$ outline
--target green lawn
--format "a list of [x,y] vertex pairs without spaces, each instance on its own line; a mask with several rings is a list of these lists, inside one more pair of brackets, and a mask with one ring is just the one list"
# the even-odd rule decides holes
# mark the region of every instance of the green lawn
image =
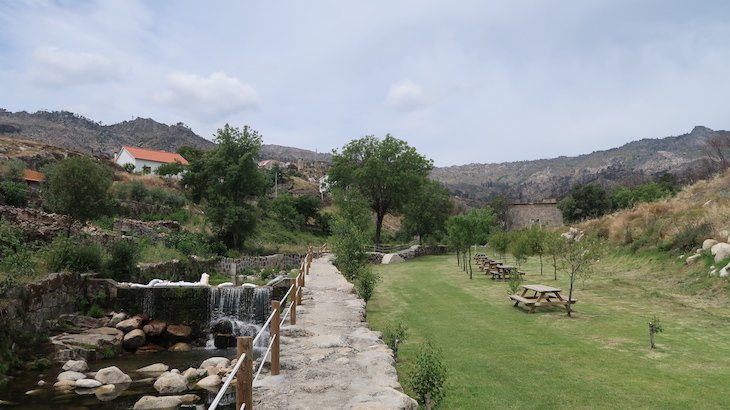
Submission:
[[[594,275],[583,288],[578,284],[574,296],[578,301],[573,318],[568,318],[560,308],[537,309],[532,315],[512,306],[508,297],[507,284],[495,282],[476,272],[471,281],[456,264],[456,256],[424,256],[403,264],[374,267],[383,278],[368,306],[368,319],[373,329],[382,330],[386,323],[401,321],[409,328],[409,339],[401,346],[398,367],[399,377],[405,388],[408,383],[407,371],[413,360],[418,342],[428,338],[441,348],[449,371],[443,409],[539,408],[727,408],[730,404],[730,334],[727,297],[724,288],[704,296],[694,296],[696,282],[706,283],[706,279],[666,258],[652,261],[634,256],[610,256],[603,259]],[[545,276],[540,276],[536,260],[530,260],[526,266],[526,282],[556,285],[567,291],[567,283],[559,274],[557,283],[552,278],[552,267],[545,266]],[[666,331],[657,336],[657,350],[648,349],[648,321],[656,313]],[[714,288],[726,286],[722,281]]]

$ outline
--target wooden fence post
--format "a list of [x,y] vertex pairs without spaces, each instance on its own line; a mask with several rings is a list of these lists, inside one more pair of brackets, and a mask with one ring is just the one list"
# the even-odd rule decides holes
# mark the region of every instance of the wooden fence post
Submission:
[[290,321],[291,326],[292,325],[296,325],[296,316],[297,298],[297,294],[300,290],[298,283],[293,290],[294,292],[291,299]]
[[299,281],[296,288],[297,292],[295,295],[298,306],[302,304],[302,289],[304,285],[304,276],[300,276],[302,277],[298,279]]
[[271,323],[271,327],[270,336],[274,339],[271,352],[271,375],[278,375],[280,372],[280,301],[272,300],[272,305],[273,317]]
[[299,286],[304,287],[305,285],[305,275],[303,271],[300,271],[300,273],[298,276],[298,277],[300,281]]
[[239,410],[244,403],[246,410],[251,410],[253,405],[252,395],[253,373],[253,363],[252,344],[253,338],[249,336],[237,337],[237,346],[238,360],[243,360],[243,362],[239,367],[236,377],[237,381],[236,386],[236,408]]

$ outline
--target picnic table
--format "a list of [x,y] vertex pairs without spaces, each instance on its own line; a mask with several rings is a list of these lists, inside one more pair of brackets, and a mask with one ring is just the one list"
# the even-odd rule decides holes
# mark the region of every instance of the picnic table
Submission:
[[[517,307],[519,303],[523,303],[524,305],[529,307],[528,313],[532,313],[536,307],[555,306],[561,306],[567,309],[569,304],[573,304],[578,301],[575,299],[568,300],[561,295],[561,289],[539,284],[525,284],[527,285],[522,285],[523,291],[520,295],[516,294],[510,295],[510,299],[515,301],[514,307]],[[533,292],[531,295],[527,292]]]
[[492,280],[506,280],[510,278],[514,274],[524,275],[524,272],[518,272],[515,266],[505,264],[495,263],[494,265],[494,269],[490,269],[489,273],[492,275]]

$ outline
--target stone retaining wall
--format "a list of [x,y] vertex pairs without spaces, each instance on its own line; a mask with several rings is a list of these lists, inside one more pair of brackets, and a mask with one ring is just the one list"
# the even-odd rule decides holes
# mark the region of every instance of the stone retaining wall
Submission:
[[[444,254],[448,252],[448,247],[444,245],[429,245],[425,246],[415,245],[407,249],[396,253],[397,255],[406,260],[414,258],[419,256]],[[385,254],[378,252],[368,252],[367,263],[372,264],[381,264]]]
[[247,269],[256,269],[275,268],[284,270],[289,269],[298,268],[305,256],[296,254],[275,254],[267,256],[248,256],[240,258],[222,258],[215,266],[216,270],[225,274],[235,275]]
[[216,271],[227,272],[220,269],[219,265],[221,258],[217,257],[206,259],[198,258],[194,255],[186,260],[175,260],[156,263],[139,264],[140,271],[134,281],[140,283],[147,283],[153,279],[161,279],[173,281],[187,281],[192,282],[199,281],[202,273]]

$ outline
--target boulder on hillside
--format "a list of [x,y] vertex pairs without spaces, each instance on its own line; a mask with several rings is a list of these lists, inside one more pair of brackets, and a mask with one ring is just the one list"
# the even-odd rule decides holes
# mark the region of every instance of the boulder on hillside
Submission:
[[153,386],[160,394],[170,394],[179,393],[187,390],[187,380],[183,376],[178,373],[169,372],[165,372],[157,378]]
[[146,337],[144,331],[140,329],[135,329],[124,335],[123,346],[126,350],[131,350],[133,351],[146,344]]
[[103,368],[96,372],[95,379],[99,381],[103,384],[122,384],[131,383],[132,381],[130,377],[115,366],[111,366],[109,367]]
[[718,241],[714,239],[707,239],[703,241],[702,248],[704,250],[711,249],[714,245],[718,243]]
[[144,333],[149,337],[153,337],[162,335],[165,330],[167,326],[167,322],[160,320],[152,320],[147,324],[143,328]]
[[722,242],[720,242],[711,247],[711,252],[714,257],[715,262],[718,262],[727,258],[730,257],[730,244]]
[[192,332],[192,327],[185,325],[168,325],[165,331],[165,338],[173,342],[184,342],[190,339]]

